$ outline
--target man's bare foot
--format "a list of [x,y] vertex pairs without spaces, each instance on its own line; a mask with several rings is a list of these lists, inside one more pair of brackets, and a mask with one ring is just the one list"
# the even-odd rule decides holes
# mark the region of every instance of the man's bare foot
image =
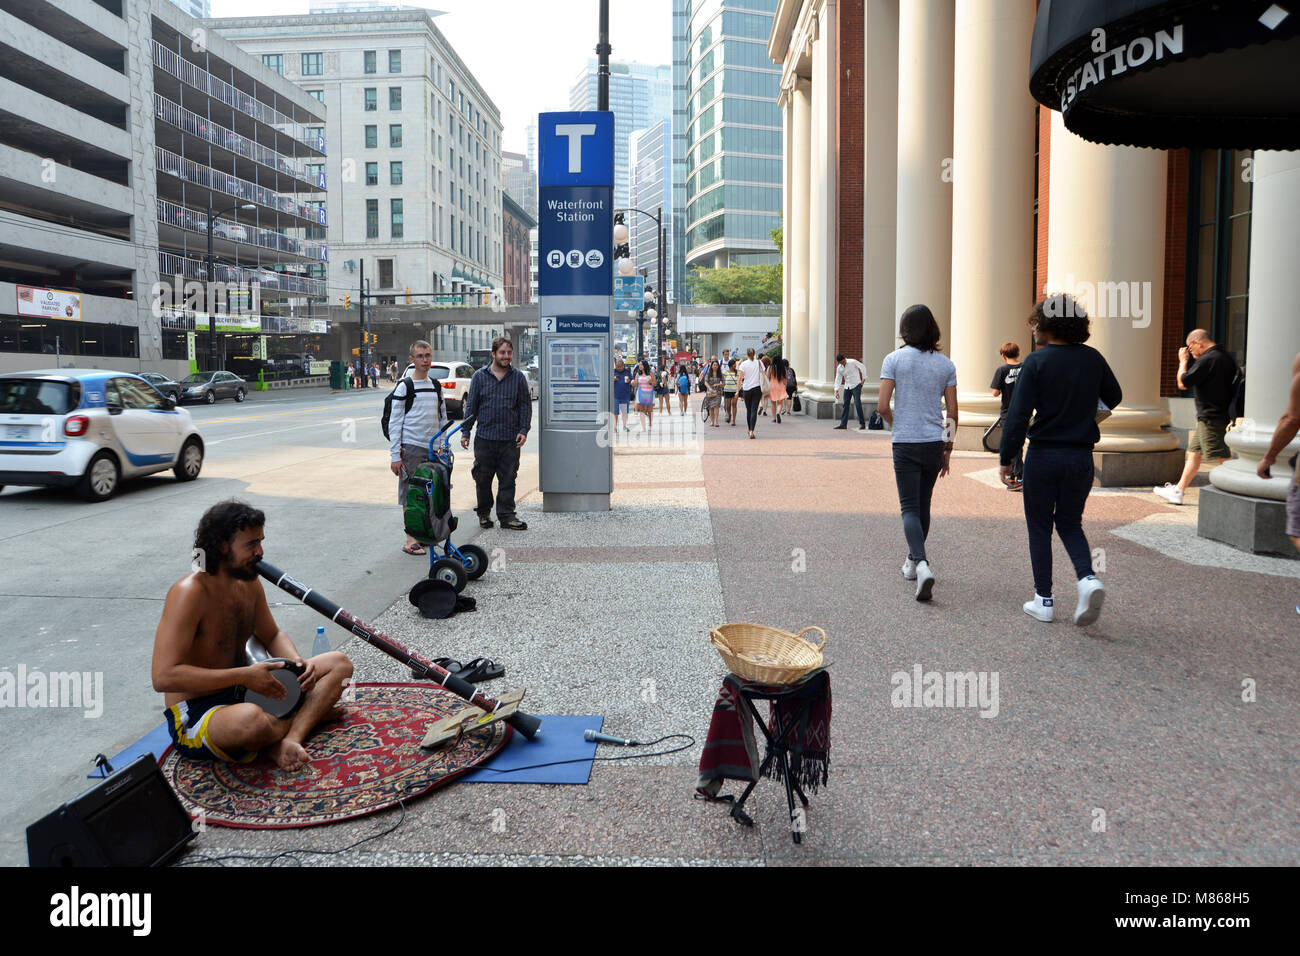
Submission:
[[280,769],[291,772],[299,770],[308,763],[309,755],[305,748],[300,743],[286,738],[268,748],[268,755],[276,762]]

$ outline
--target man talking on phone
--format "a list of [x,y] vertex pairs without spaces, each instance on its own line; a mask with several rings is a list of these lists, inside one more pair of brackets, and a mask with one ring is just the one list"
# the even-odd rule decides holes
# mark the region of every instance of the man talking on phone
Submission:
[[492,482],[495,476],[498,485],[495,500],[496,512],[502,528],[510,530],[527,530],[527,524],[518,518],[515,511],[515,486],[521,451],[531,425],[532,410],[527,378],[521,370],[512,367],[513,349],[510,339],[501,335],[492,341],[492,361],[473,374],[465,402],[465,414],[461,443],[463,448],[469,448],[471,430],[477,427],[474,444],[475,461],[472,471],[477,491],[476,511],[482,528],[492,528],[491,514],[494,502]]

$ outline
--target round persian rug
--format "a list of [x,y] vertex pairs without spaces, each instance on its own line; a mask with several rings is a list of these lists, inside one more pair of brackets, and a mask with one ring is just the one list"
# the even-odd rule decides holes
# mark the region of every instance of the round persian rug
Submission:
[[431,684],[358,683],[355,702],[345,702],[346,719],[322,726],[304,743],[312,759],[296,773],[281,770],[266,756],[244,765],[183,758],[171,747],[160,762],[163,773],[191,816],[210,825],[257,829],[307,827],[371,814],[432,790],[491,758],[509,741],[510,729],[503,721],[465,735],[457,745],[428,751],[419,746],[429,724],[471,706],[460,697]]

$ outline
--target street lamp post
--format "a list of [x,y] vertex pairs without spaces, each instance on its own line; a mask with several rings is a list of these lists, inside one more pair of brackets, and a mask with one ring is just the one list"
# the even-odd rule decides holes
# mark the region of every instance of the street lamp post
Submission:
[[[658,308],[642,310],[651,320],[658,314],[666,314],[665,257],[666,248],[665,244],[666,232],[663,224],[662,207],[658,207],[655,215],[634,207],[628,207],[626,211],[636,212],[653,220],[656,225],[657,253],[657,288],[653,293],[651,289],[646,290],[647,303],[653,299]],[[629,229],[623,220],[623,211],[616,211],[613,237],[616,248],[616,256],[621,255],[616,264],[618,274],[627,276],[634,275],[635,268],[626,245],[630,234]],[[659,324],[656,323],[657,348],[662,353],[662,335]],[[644,359],[642,335],[639,326],[638,356]]]
[[215,283],[215,269],[213,244],[214,219],[228,212],[243,210],[252,210],[257,207],[253,204],[236,204],[226,209],[214,214],[211,202],[211,195],[209,195],[207,214],[207,275],[208,285],[206,299],[209,329],[209,372],[216,371],[217,359],[217,339],[216,318],[213,300],[213,287]]

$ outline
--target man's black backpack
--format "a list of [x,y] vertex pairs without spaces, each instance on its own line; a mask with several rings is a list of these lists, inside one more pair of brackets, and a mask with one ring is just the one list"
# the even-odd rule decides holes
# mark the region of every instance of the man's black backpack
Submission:
[[[389,425],[395,392],[398,386],[394,386],[393,390],[386,396],[381,417],[381,427],[384,438],[391,441],[389,430]],[[409,376],[402,379],[397,385],[405,383],[407,387],[404,402],[404,414],[409,414],[415,399],[414,382]],[[438,399],[440,417],[445,417],[444,402],[441,385],[436,379],[430,378],[429,381],[434,383]]]
[[1232,396],[1229,403],[1228,412],[1228,420],[1234,420],[1244,415],[1245,397],[1245,378],[1244,369],[1238,365],[1230,387]]

